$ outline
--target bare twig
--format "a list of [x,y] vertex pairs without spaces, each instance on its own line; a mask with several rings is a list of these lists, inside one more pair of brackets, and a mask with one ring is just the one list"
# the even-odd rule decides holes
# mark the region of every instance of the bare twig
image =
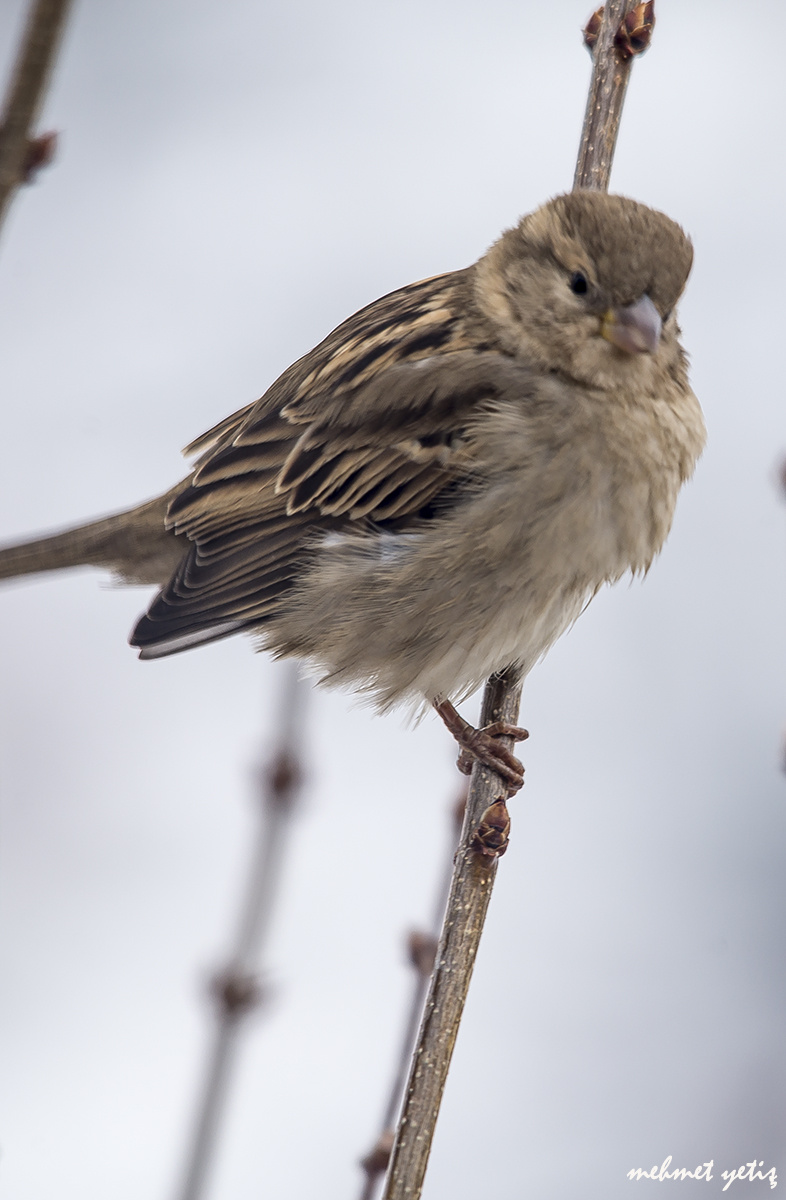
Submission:
[[467,790],[465,786],[458,802],[453,806],[447,865],[439,892],[432,923],[432,933],[412,931],[407,938],[408,957],[414,973],[413,987],[398,1060],[382,1122],[380,1133],[372,1149],[361,1162],[366,1177],[359,1200],[373,1200],[379,1181],[387,1169],[394,1140],[396,1118],[401,1104],[424,1003],[438,948],[438,938],[449,893],[454,855],[466,808]]
[[241,1018],[255,1008],[263,998],[263,990],[257,976],[258,964],[268,931],[280,874],[285,840],[301,780],[301,772],[296,754],[302,720],[303,685],[298,681],[296,669],[292,667],[288,674],[280,714],[279,745],[271,763],[259,773],[262,806],[257,842],[251,864],[247,894],[243,905],[235,944],[226,966],[213,979],[210,989],[216,1005],[216,1027],[200,1097],[190,1149],[188,1154],[180,1200],[197,1200],[204,1194]]
[[[407,1092],[394,1144],[384,1195],[385,1200],[403,1200],[420,1196],[433,1133],[496,871],[497,857],[477,850],[474,843],[487,811],[508,793],[506,785],[488,768],[476,763],[473,773],[436,962],[411,1067]],[[485,691],[481,719],[482,726],[498,720],[515,724],[518,712],[521,688],[512,673],[490,679]],[[513,739],[505,739],[511,748]]]
[[31,138],[32,129],[40,110],[51,73],[71,0],[34,0],[31,6],[23,38],[7,91],[0,120],[0,225],[18,185],[32,178],[34,170],[50,161],[54,148],[54,135],[48,134],[38,138]]
[[[475,763],[468,801],[437,958],[411,1067],[407,1093],[394,1142],[383,1200],[419,1200],[438,1113],[499,859],[507,844],[508,822],[505,800],[508,791],[502,779],[488,768]],[[651,5],[639,5],[628,0],[609,0],[595,33],[594,64],[574,186],[606,190],[608,182],[632,55],[645,48],[654,18]],[[480,724],[501,721],[516,725],[522,686],[512,670],[487,681]],[[633,40],[644,23],[649,28],[637,47]],[[626,18],[635,13],[632,29]],[[512,739],[500,739],[512,749]]]
[[654,22],[654,3],[638,4],[629,0],[608,0],[598,27],[596,13],[585,31],[585,40],[592,50],[594,63],[573,187],[607,191],[622,109],[633,57],[646,49]]

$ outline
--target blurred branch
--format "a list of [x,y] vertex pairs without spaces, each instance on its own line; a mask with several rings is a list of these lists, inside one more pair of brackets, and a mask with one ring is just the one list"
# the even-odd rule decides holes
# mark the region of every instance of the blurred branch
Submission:
[[280,726],[278,747],[270,763],[258,774],[261,799],[259,829],[234,946],[226,965],[213,979],[210,990],[216,1006],[216,1027],[198,1106],[191,1146],[188,1154],[180,1200],[198,1200],[204,1193],[215,1145],[241,1018],[257,1007],[263,998],[263,989],[256,974],[268,933],[281,872],[284,848],[302,778],[297,748],[303,720],[303,699],[306,686],[299,681],[295,667],[289,667],[279,716]]
[[[786,456],[780,458],[777,468],[777,473],[776,478],[782,500],[786,500]],[[786,774],[786,729],[781,735],[780,760],[780,766],[782,771]]]
[[786,457],[783,457],[781,460],[777,469],[777,476],[782,498],[786,500]]
[[[505,800],[507,789],[503,780],[488,768],[475,762],[463,827],[437,957],[410,1071],[408,1088],[392,1151],[383,1200],[419,1200],[438,1114],[499,860],[507,845],[509,822]],[[599,18],[595,16],[594,45],[584,32],[593,53],[593,70],[578,159],[574,187],[607,188],[632,55],[646,48],[654,21],[653,4],[635,4],[627,0],[609,0]],[[487,681],[482,708],[481,727],[496,721],[517,724],[522,685],[512,669]],[[513,739],[500,739],[512,750]]]
[[437,951],[439,934],[448,897],[454,856],[466,806],[467,790],[465,786],[457,803],[452,806],[451,834],[444,878],[440,887],[432,924],[432,932],[411,931],[407,940],[408,959],[414,972],[414,980],[400,1052],[381,1126],[381,1131],[373,1148],[360,1163],[366,1174],[360,1200],[373,1200],[379,1180],[383,1177],[388,1165],[395,1135],[395,1122],[404,1092],[424,1002]]
[[0,117],[0,226],[18,185],[30,180],[37,169],[51,160],[55,145],[55,135],[50,133],[38,138],[31,138],[31,131],[40,111],[57,52],[71,0],[33,0]]

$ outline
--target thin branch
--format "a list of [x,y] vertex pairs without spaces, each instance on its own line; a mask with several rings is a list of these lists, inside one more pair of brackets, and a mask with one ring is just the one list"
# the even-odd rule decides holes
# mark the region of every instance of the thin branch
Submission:
[[467,802],[467,790],[465,786],[458,802],[452,806],[451,834],[446,868],[440,888],[431,926],[433,932],[425,933],[412,930],[407,939],[408,959],[415,974],[400,1052],[383,1117],[380,1133],[372,1149],[361,1162],[366,1176],[359,1200],[373,1200],[379,1181],[387,1170],[395,1134],[395,1123],[404,1093],[424,1003],[437,952],[439,936],[451,884],[453,860]]
[[11,77],[0,118],[0,225],[18,185],[28,180],[35,169],[50,160],[55,141],[51,134],[38,139],[31,138],[32,129],[40,111],[54,63],[71,0],[33,0],[17,58]]
[[245,901],[242,907],[235,943],[227,964],[213,979],[210,990],[216,1005],[216,1026],[200,1096],[190,1148],[187,1157],[180,1200],[198,1200],[204,1193],[215,1146],[241,1019],[259,1005],[264,993],[257,976],[263,945],[267,937],[283,861],[283,851],[302,777],[296,753],[301,728],[304,685],[299,682],[296,667],[288,671],[279,717],[280,725],[278,748],[271,762],[260,774],[261,809],[257,842],[251,864]]
[[574,189],[607,190],[627,86],[634,55],[642,53],[648,46],[654,21],[654,3],[641,4],[625,0],[608,0],[596,30],[597,12],[585,31],[585,42],[593,53],[594,64],[573,185]]
[[[486,854],[478,843],[487,813],[498,807],[500,796],[506,795],[506,785],[488,767],[475,764],[435,966],[411,1067],[408,1089],[398,1127],[385,1188],[383,1200],[413,1200],[420,1195],[442,1095],[475,960],[498,861],[498,854]],[[518,715],[521,687],[512,673],[492,678],[485,687],[481,725],[499,721],[514,723]],[[504,739],[512,749],[512,739]]]
[[[411,1067],[408,1088],[393,1147],[382,1200],[418,1200],[421,1193],[438,1113],[500,856],[506,848],[509,822],[505,800],[507,789],[502,779],[488,768],[475,763],[464,822],[438,952]],[[593,72],[574,187],[607,188],[631,57],[646,47],[653,22],[652,4],[636,4],[626,0],[609,0],[596,31]],[[487,682],[482,707],[481,726],[497,721],[517,724],[522,684],[511,669]],[[635,39],[645,18],[649,26],[640,46]],[[501,739],[512,750],[512,739]]]

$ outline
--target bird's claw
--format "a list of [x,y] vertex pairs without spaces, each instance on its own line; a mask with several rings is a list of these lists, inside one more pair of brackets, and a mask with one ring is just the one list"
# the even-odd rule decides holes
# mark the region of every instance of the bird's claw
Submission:
[[512,795],[522,787],[524,782],[524,768],[519,758],[497,740],[501,737],[512,737],[515,741],[524,740],[528,737],[528,731],[520,727],[501,722],[495,722],[490,725],[480,729],[470,726],[465,730],[459,742],[461,749],[457,762],[458,769],[465,774],[470,774],[475,761],[480,762],[500,775],[508,786],[508,794]]
[[509,795],[513,794],[524,785],[524,769],[522,763],[510,750],[499,742],[500,737],[509,737],[516,741],[524,740],[529,736],[527,730],[507,722],[494,722],[480,729],[476,728],[466,721],[448,701],[435,703],[435,708],[461,748],[457,764],[460,771],[465,774],[471,773],[473,762],[478,761],[500,775],[507,785]]

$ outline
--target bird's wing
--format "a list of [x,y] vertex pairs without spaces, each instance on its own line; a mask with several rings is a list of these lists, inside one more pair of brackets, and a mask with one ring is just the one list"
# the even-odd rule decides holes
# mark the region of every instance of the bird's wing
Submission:
[[481,402],[507,390],[522,368],[495,347],[482,341],[467,298],[468,271],[428,279],[388,295],[349,318],[319,345],[285,372],[257,403],[227,419],[188,448],[201,453],[190,484],[176,495],[169,508],[167,524],[193,543],[177,571],[134,630],[132,641],[147,656],[167,653],[259,623],[279,610],[285,595],[307,563],[321,534],[356,528],[358,521],[400,528],[425,518],[457,480],[472,473],[472,457],[463,430]]

